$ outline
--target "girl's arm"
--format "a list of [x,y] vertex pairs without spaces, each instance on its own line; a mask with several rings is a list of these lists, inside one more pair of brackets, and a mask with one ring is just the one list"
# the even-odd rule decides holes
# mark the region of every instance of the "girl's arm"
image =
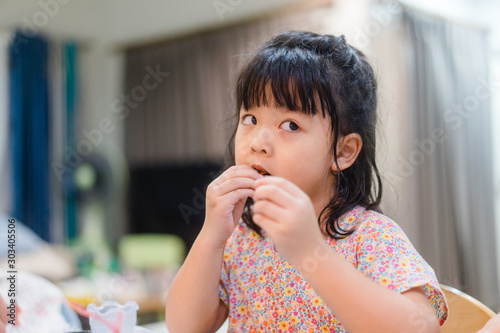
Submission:
[[[401,294],[393,291],[373,281],[357,270],[338,253],[322,240],[313,252],[306,251],[301,258],[296,258],[296,266],[306,279],[310,285],[332,311],[344,326],[348,332],[382,332],[386,333],[393,332],[422,332],[431,333],[440,331],[439,324],[435,314],[421,287],[411,289]],[[316,265],[300,265],[300,262],[311,261],[316,259]]]
[[375,333],[406,332],[439,332],[439,323],[430,304],[421,288],[414,288],[402,294],[392,291],[370,279],[357,270],[338,253],[326,243],[318,225],[315,208],[308,195],[294,184],[282,178],[269,176],[256,182],[256,190],[254,195],[253,220],[269,234],[278,252],[297,269],[350,333],[365,332]]
[[220,300],[218,290],[223,259],[223,253],[226,242],[232,233],[242,214],[246,199],[254,195],[254,184],[257,179],[262,178],[254,169],[248,166],[234,166],[227,170],[207,187],[206,215],[204,225],[184,263],[172,283],[167,296],[166,307],[166,322],[168,330],[175,333],[182,332],[215,332],[227,317],[228,310]]
[[483,328],[479,331],[476,333],[491,333],[500,332],[500,314],[497,314],[496,316],[489,320]]
[[202,230],[193,245],[183,265],[172,283],[167,296],[166,307],[166,323],[170,332],[215,332],[227,316],[227,310],[219,298],[218,288],[222,264],[224,245],[215,244],[212,237],[204,230]]

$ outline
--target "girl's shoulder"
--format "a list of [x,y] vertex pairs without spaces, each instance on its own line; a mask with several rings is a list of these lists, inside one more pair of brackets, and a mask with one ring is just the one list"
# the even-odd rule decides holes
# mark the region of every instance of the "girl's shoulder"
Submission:
[[367,236],[371,241],[378,240],[382,242],[387,242],[395,239],[399,239],[409,243],[409,239],[399,225],[389,217],[379,212],[371,210],[367,210],[363,207],[357,206],[349,212],[339,224],[340,227],[344,230],[354,230],[352,234],[344,239],[357,242],[364,241]]

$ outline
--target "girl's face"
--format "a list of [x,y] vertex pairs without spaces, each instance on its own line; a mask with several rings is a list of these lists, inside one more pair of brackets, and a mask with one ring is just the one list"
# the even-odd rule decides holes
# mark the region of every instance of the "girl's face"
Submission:
[[237,165],[248,165],[260,172],[284,178],[292,182],[302,189],[312,200],[318,214],[333,196],[333,188],[334,176],[331,171],[334,164],[333,154],[331,152],[331,142],[330,119],[328,115],[325,119],[319,112],[315,117],[296,111],[291,111],[285,108],[261,105],[247,110],[241,108],[239,123],[235,138],[235,160]]

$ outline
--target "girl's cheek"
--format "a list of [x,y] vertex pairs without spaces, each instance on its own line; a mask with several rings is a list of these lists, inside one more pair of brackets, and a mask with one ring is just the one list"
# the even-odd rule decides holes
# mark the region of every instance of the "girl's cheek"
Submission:
[[244,156],[241,147],[235,146],[235,164],[238,165],[244,164],[243,162],[243,158]]
[[235,138],[235,156],[237,159],[239,155],[240,157],[243,155],[244,155],[246,149],[248,149],[249,143],[247,139],[241,137],[241,136]]

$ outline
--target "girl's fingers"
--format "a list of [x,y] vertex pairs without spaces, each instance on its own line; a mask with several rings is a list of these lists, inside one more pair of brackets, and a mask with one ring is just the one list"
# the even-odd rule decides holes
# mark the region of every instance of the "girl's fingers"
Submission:
[[230,179],[229,179],[223,183],[215,187],[214,189],[219,196],[223,196],[229,193],[238,189],[250,189],[255,190],[255,179],[247,178],[232,178]]
[[258,187],[266,185],[273,185],[277,186],[286,192],[291,196],[296,198],[300,198],[301,197],[303,192],[298,186],[287,180],[283,178],[279,177],[268,176],[260,179],[256,182],[256,186]]
[[218,197],[223,196],[237,189],[242,188],[251,189],[255,189],[255,181],[263,177],[257,171],[250,167],[245,165],[241,165],[239,166],[233,166],[227,170],[210,184],[207,190],[207,196],[209,195],[212,197]]
[[259,174],[256,170],[249,166],[245,165],[240,165],[236,166],[233,166],[225,171],[218,177],[213,182],[215,186],[219,186],[224,183],[231,179],[236,178],[247,178],[257,180],[263,177],[263,176]]
[[233,203],[235,203],[242,199],[245,199],[249,197],[253,197],[254,193],[254,189],[237,189],[224,195],[222,198],[226,198],[230,200]]
[[259,213],[255,213],[252,217],[253,222],[263,229],[266,233],[270,233],[269,230],[275,225],[276,225],[275,221],[271,219],[265,215]]
[[257,215],[261,215],[269,219],[270,221],[279,222],[283,217],[287,210],[270,201],[266,200],[259,200],[254,202],[253,209],[253,219]]
[[280,207],[285,208],[290,206],[290,204],[296,200],[296,197],[292,195],[287,191],[280,186],[276,184],[268,184],[270,183],[264,184],[256,181],[256,188],[254,198],[255,201],[263,200],[267,200],[272,202]]

